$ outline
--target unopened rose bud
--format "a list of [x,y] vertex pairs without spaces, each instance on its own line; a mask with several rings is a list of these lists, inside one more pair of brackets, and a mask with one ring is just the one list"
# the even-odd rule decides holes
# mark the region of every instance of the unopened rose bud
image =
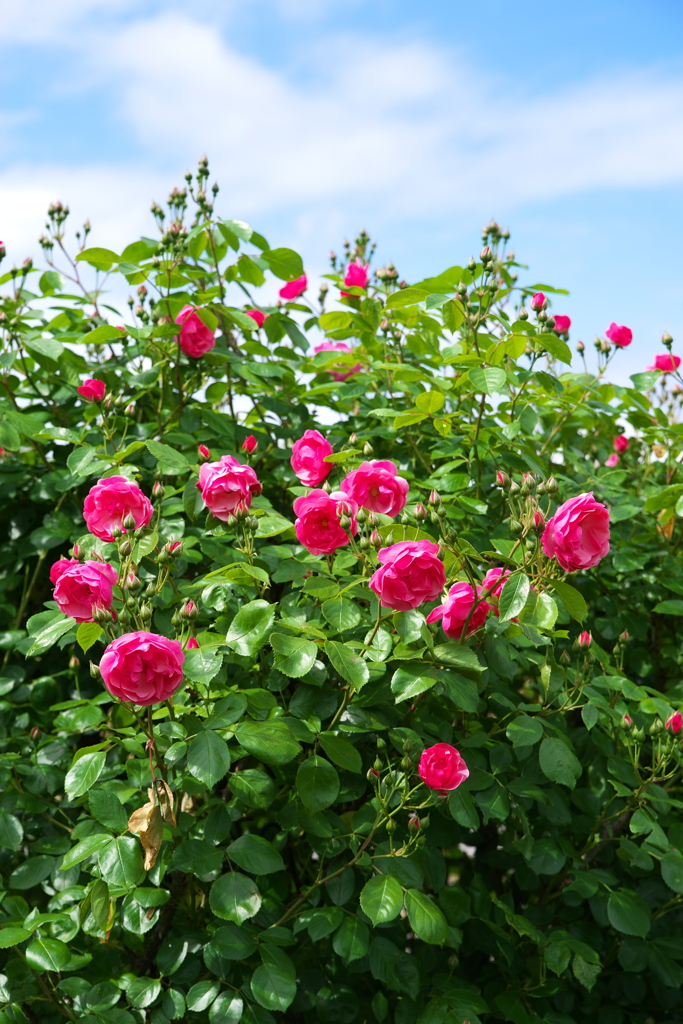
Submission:
[[552,476],[546,481],[545,487],[548,494],[553,494],[557,492],[558,488],[557,480]]
[[576,351],[580,354],[582,354],[585,350],[585,346],[583,342],[582,341],[578,341],[576,345]]
[[414,815],[409,818],[408,823],[408,827],[409,831],[415,833],[419,832],[421,825],[420,818]]
[[126,405],[123,411],[125,416],[130,419],[134,419],[136,417],[137,411],[136,407],[134,403],[130,402],[130,403]]
[[367,511],[360,507],[356,515],[356,519],[359,524],[364,524],[367,520]]
[[366,777],[368,781],[372,782],[379,779],[379,772],[375,768],[371,768],[366,772]]
[[180,612],[183,618],[195,620],[198,615],[199,611],[195,602],[190,599],[182,606]]
[[540,511],[535,511],[533,517],[534,531],[539,535],[543,533],[545,528],[545,519],[543,515]]
[[618,637],[620,643],[625,646],[629,642],[630,638],[628,631],[624,630]]
[[384,546],[385,546],[385,542],[381,534],[375,529],[371,534],[370,538],[370,542],[374,548],[378,550]]
[[199,649],[199,642],[194,638],[192,637],[187,640],[186,649]]
[[673,343],[673,338],[668,332],[664,332],[662,336],[662,342],[666,348],[670,349]]
[[649,734],[653,736],[659,734],[664,728],[664,724],[661,718],[656,718],[651,724],[649,728]]
[[30,732],[30,737],[34,742],[41,738],[42,733],[38,726],[34,726]]
[[80,660],[76,655],[72,655],[69,660],[69,668],[73,671],[77,671],[80,667]]
[[249,435],[243,442],[241,446],[242,450],[243,450],[249,454],[251,454],[258,449],[258,442],[254,435]]
[[571,661],[571,656],[566,650],[561,653],[559,660],[560,664],[566,667],[570,665]]
[[665,725],[666,730],[673,734],[679,734],[683,728],[683,716],[680,711],[677,711],[668,718]]
[[511,479],[509,490],[510,494],[513,495],[520,493],[520,486],[515,480]]
[[162,483],[158,481],[156,481],[153,486],[152,491],[152,498],[158,500],[164,499],[165,494],[165,489]]
[[93,679],[97,680],[101,680],[101,672],[99,666],[94,664],[95,663],[90,662],[90,668],[89,666],[90,675]]
[[354,448],[357,442],[357,436],[355,432],[353,432],[349,437],[349,446]]
[[499,469],[496,473],[496,484],[500,487],[504,489],[508,489],[510,485],[510,479],[507,473]]
[[646,736],[644,728],[634,727],[632,731],[632,735],[633,739],[637,742],[643,742]]
[[545,296],[541,291],[533,295],[530,301],[531,309],[537,312],[547,307],[547,301]]
[[183,552],[183,546],[182,541],[173,541],[168,546],[168,551],[171,556],[175,558],[181,556]]
[[441,504],[441,499],[440,495],[436,490],[432,490],[429,495],[428,504],[435,506]]
[[519,310],[517,315],[519,320],[525,321],[529,319],[529,314],[525,307],[521,307]]
[[339,522],[342,529],[347,530],[351,527],[351,519],[346,515],[341,515],[339,518]]
[[427,511],[423,505],[418,503],[415,508],[415,517],[418,522],[426,521],[427,515]]
[[547,329],[552,330],[555,326],[555,318],[552,316],[548,316],[546,320],[545,325]]
[[80,558],[81,552],[80,545],[77,543],[73,545],[72,552],[72,557],[76,558]]
[[226,523],[228,527],[233,528],[237,525],[238,521],[235,515],[231,513],[227,515]]
[[392,818],[387,821],[386,825],[386,829],[389,834],[393,834],[396,830],[397,825],[395,820]]
[[621,728],[626,731],[630,730],[633,724],[633,720],[626,712],[622,717],[620,724]]
[[135,519],[131,513],[129,513],[123,518],[122,525],[125,530],[135,530],[136,526],[136,522]]
[[204,445],[199,445],[197,450],[200,463],[210,461],[211,457],[211,453],[209,449]]
[[491,250],[489,246],[485,246],[482,250],[480,254],[480,261],[485,264],[490,263],[493,259],[493,255]]
[[522,523],[515,519],[510,519],[510,532],[515,536],[519,536],[523,531],[523,527]]
[[374,450],[372,446],[369,442],[365,442],[363,449],[363,454],[368,457],[372,456]]
[[582,631],[576,641],[578,648],[586,650],[590,648],[592,644],[592,637],[589,631]]
[[336,513],[340,516],[350,517],[353,513],[353,508],[349,502],[343,500],[339,500],[336,505]]
[[128,557],[132,552],[132,546],[130,541],[124,540],[119,543],[118,548],[118,552],[120,556],[124,557]]
[[151,621],[153,615],[153,611],[152,607],[147,603],[143,603],[140,608],[140,616],[143,620],[147,622]]

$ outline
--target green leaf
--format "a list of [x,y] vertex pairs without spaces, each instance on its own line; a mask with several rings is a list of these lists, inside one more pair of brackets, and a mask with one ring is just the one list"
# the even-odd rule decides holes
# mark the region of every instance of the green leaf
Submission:
[[230,767],[231,759],[227,742],[210,729],[204,729],[189,744],[187,755],[188,772],[210,789],[226,775]]
[[91,813],[95,819],[107,827],[119,832],[125,831],[128,823],[128,816],[119,799],[114,793],[104,789],[96,789],[89,792],[89,804]]
[[530,581],[524,573],[515,572],[505,581],[499,600],[499,614],[501,621],[507,621],[519,615],[524,608],[530,591]]
[[370,939],[370,933],[367,925],[356,916],[346,916],[333,938],[333,950],[347,963],[365,956],[369,949]]
[[261,875],[273,873],[284,870],[285,865],[280,853],[275,850],[271,843],[262,837],[251,834],[244,834],[228,846],[226,852],[228,857],[244,870],[252,874]]
[[573,790],[582,772],[582,766],[573,751],[560,739],[547,737],[542,741],[539,754],[540,767],[547,778],[552,781],[566,786]]
[[216,944],[221,956],[227,959],[236,960],[246,959],[254,953],[257,947],[255,937],[246,930],[232,923],[215,930],[212,941]]
[[144,1009],[152,1004],[158,997],[161,991],[161,982],[157,979],[144,977],[135,979],[126,990],[126,996],[129,1004],[137,1009]]
[[238,723],[236,737],[241,746],[256,758],[269,765],[280,765],[288,763],[301,752],[301,746],[292,734],[285,721],[270,719],[262,722],[245,720]]
[[555,358],[568,365],[572,363],[572,357],[571,352],[566,342],[557,335],[553,333],[548,332],[537,335],[533,338],[534,344],[539,346],[547,351]]
[[188,471],[189,465],[187,460],[184,455],[169,445],[153,440],[147,440],[145,443],[148,450],[153,457],[163,466],[172,471]]
[[361,612],[357,605],[352,601],[344,597],[336,597],[324,602],[321,607],[322,613],[325,618],[336,631],[342,631],[352,629],[360,623],[361,619]]
[[38,855],[23,861],[13,870],[9,880],[9,888],[24,890],[32,888],[40,883],[50,876],[55,866],[55,858],[47,855]]
[[566,582],[552,580],[551,584],[561,599],[567,611],[574,619],[580,623],[584,620],[587,614],[587,608],[586,603],[581,593]]
[[330,806],[336,799],[339,792],[339,777],[334,767],[323,758],[317,755],[313,755],[304,761],[299,767],[296,778],[296,785],[298,793],[302,801],[309,810],[314,813]]
[[451,792],[448,799],[448,805],[450,812],[457,823],[466,828],[473,830],[480,828],[480,819],[478,811],[470,794],[461,787],[456,790]]
[[297,988],[296,982],[286,970],[274,964],[262,964],[254,972],[251,978],[251,991],[258,1004],[268,1010],[286,1011],[294,1000]]
[[666,885],[676,893],[683,894],[683,855],[678,851],[671,851],[663,857],[660,864],[662,877]]
[[187,994],[186,1001],[187,1008],[196,1013],[202,1012],[207,1009],[211,1005],[218,994],[220,985],[216,982],[206,981],[200,981],[193,985]]
[[250,656],[256,653],[266,641],[274,620],[275,606],[264,600],[258,599],[248,603],[239,610],[230,624],[226,637],[226,643],[238,654],[244,656]]
[[439,391],[425,391],[415,397],[415,404],[419,411],[434,415],[443,408],[445,401],[445,395]]
[[110,885],[130,890],[139,884],[144,874],[141,845],[137,839],[130,837],[119,837],[111,840],[110,844],[101,849],[98,856],[98,863],[103,879]]
[[99,833],[98,834],[87,836],[68,851],[64,856],[59,870],[67,870],[92,856],[105,846],[111,842],[111,835]]
[[262,257],[267,263],[272,273],[281,280],[290,281],[294,280],[304,274],[304,266],[300,255],[293,250],[288,248],[278,248],[276,249],[266,250],[262,253]]
[[84,261],[97,268],[103,270],[109,270],[114,263],[120,262],[121,257],[111,250],[99,247],[92,247],[84,250],[75,257],[76,261]]
[[367,665],[353,650],[342,643],[328,640],[324,646],[325,652],[333,666],[342,678],[359,690],[369,680],[369,670]]
[[350,741],[342,736],[338,736],[331,732],[322,732],[319,736],[320,745],[331,760],[342,769],[348,770],[359,774],[362,769],[362,761],[360,753]]
[[100,637],[103,631],[102,626],[95,622],[83,622],[79,624],[76,633],[76,640],[85,654]]
[[658,370],[656,371],[645,371],[631,375],[630,378],[636,391],[641,393],[645,393],[658,384],[662,377],[662,372]]
[[31,646],[26,653],[26,656],[37,655],[44,653],[47,650],[75,625],[75,620],[71,617],[59,615],[51,620],[49,624],[36,635]]
[[607,906],[607,913],[610,923],[616,930],[625,934],[645,938],[650,930],[650,907],[637,893],[622,889],[610,895]]
[[36,938],[30,943],[25,952],[27,962],[34,970],[43,971],[60,971],[71,959],[71,953],[67,945],[62,941],[52,938]]
[[99,777],[105,765],[106,755],[105,750],[81,756],[67,773],[65,780],[65,791],[69,800],[74,800],[92,788]]
[[21,927],[9,926],[0,927],[0,949],[6,949],[17,945],[31,937],[31,932]]
[[261,907],[261,898],[252,879],[238,872],[232,872],[223,875],[214,882],[211,888],[209,901],[213,913],[225,920],[231,921],[239,925],[256,914]]
[[350,311],[333,311],[322,314],[318,319],[318,322],[321,329],[325,331],[344,329],[351,326],[354,321],[354,314]]
[[203,647],[186,650],[183,665],[183,673],[189,680],[206,685],[217,675],[222,666],[222,652],[212,646],[201,646]]
[[97,879],[94,883],[90,895],[90,904],[93,917],[99,928],[105,929],[109,917],[110,905],[110,897],[107,883],[101,879]]
[[362,889],[360,896],[360,904],[363,911],[371,920],[373,924],[381,924],[392,920],[399,914],[403,907],[403,890],[397,879],[390,875],[377,875],[369,880]]
[[427,290],[413,287],[409,287],[395,292],[388,297],[385,304],[385,310],[391,310],[397,308],[403,308],[409,306],[418,304],[426,300],[429,293]]
[[423,893],[415,889],[408,889],[405,895],[405,906],[411,928],[420,939],[431,944],[443,945],[448,936],[448,926],[445,918],[438,906]]
[[210,1024],[239,1024],[243,1014],[243,1001],[240,996],[231,991],[223,991],[216,999],[209,1010],[209,1020]]
[[520,715],[507,726],[506,735],[511,741],[514,749],[522,747],[533,746],[541,740],[544,732],[542,722],[536,717],[528,715]]
[[437,681],[436,671],[428,665],[417,662],[412,662],[401,666],[395,672],[391,681],[391,690],[397,703],[409,699],[433,687]]
[[278,633],[272,633],[270,637],[270,643],[276,655],[275,666],[278,670],[289,677],[298,678],[307,674],[314,665],[317,655],[317,644],[300,637]]
[[20,847],[23,837],[23,828],[21,823],[15,816],[4,810],[0,810],[0,848],[9,849],[16,852]]
[[498,392],[502,392],[507,382],[507,378],[505,372],[498,368],[489,368],[477,367],[469,370],[468,373],[469,379],[475,391],[483,393],[492,396]]
[[683,615],[683,600],[671,599],[661,601],[651,610],[656,613],[679,616]]
[[477,681],[484,670],[484,666],[480,663],[475,651],[471,648],[459,643],[452,642],[435,646],[433,652],[435,660],[460,670],[462,674]]

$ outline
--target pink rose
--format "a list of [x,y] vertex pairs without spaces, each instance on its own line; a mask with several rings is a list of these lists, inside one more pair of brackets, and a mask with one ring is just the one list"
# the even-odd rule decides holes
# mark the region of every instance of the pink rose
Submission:
[[245,451],[249,454],[251,454],[258,448],[258,443],[254,435],[250,435],[242,442],[241,449]]
[[683,716],[680,711],[676,711],[673,715],[668,718],[665,724],[665,728],[673,734],[678,734],[683,728]]
[[147,631],[138,631],[125,634],[111,642],[103,654],[99,666],[105,686],[111,694],[124,701],[143,706],[155,704],[170,698],[182,684],[184,655],[180,642]]
[[648,370],[659,370],[663,372],[672,372],[678,368],[682,359],[675,355],[668,353],[656,355],[654,364],[645,368]]
[[[369,277],[369,264],[363,264],[362,260],[358,258],[348,265],[344,280],[344,284],[351,287],[366,288]],[[342,291],[341,296],[348,296],[349,293]]]
[[458,582],[451,587],[446,601],[432,610],[426,618],[428,624],[442,619],[442,627],[446,636],[459,640],[470,610],[476,601],[476,606],[468,625],[467,636],[481,627],[484,623],[489,611],[496,610],[487,601],[481,599],[482,587],[478,587],[476,597],[472,586],[465,582]]
[[590,568],[598,564],[608,553],[610,533],[608,508],[595,500],[592,492],[587,492],[568,500],[558,508],[554,516],[550,519],[542,536],[543,550],[548,557],[555,557],[563,569],[569,572]]
[[333,469],[333,464],[324,462],[325,457],[333,453],[333,447],[318,430],[306,430],[303,436],[294,443],[290,460],[292,468],[303,485],[310,487],[316,487],[322,483]]
[[79,394],[85,398],[88,402],[102,401],[106,391],[106,385],[103,381],[96,379],[86,379],[81,386],[76,389]]
[[451,791],[455,789],[469,777],[469,771],[464,760],[456,748],[446,743],[439,743],[422,751],[418,769],[420,779],[430,788],[441,792]]
[[629,439],[624,435],[619,435],[614,438],[613,442],[613,446],[616,452],[623,453],[628,449],[629,445]]
[[267,315],[256,309],[250,309],[245,311],[246,315],[252,318],[255,322],[259,328],[262,327],[267,317]]
[[592,637],[590,632],[586,631],[582,631],[579,636],[577,640],[577,644],[580,649],[584,649],[586,650],[590,648],[592,644]]
[[98,481],[90,490],[85,500],[83,513],[88,531],[104,541],[111,542],[115,539],[112,532],[114,527],[119,527],[125,533],[122,523],[129,514],[133,516],[136,529],[147,526],[152,519],[153,511],[152,504],[136,484],[121,476],[113,476]]
[[[344,342],[336,342],[326,341],[314,348],[315,353],[322,351],[338,351],[348,353],[352,353],[353,349]],[[347,370],[343,366],[343,364],[336,364],[341,372],[328,371],[334,379],[341,382],[358,372],[362,368],[359,363]]]
[[[305,496],[297,498],[292,505],[296,516],[295,529],[298,540],[313,555],[327,554],[349,543],[349,533],[356,535],[357,527],[355,516],[357,505],[345,492],[334,492],[330,494],[321,489],[315,489]],[[348,529],[341,528],[340,517],[344,513],[350,521]]]
[[279,291],[279,296],[286,300],[291,300],[295,299],[301,295],[306,291],[308,283],[306,273],[298,278],[285,284]]
[[413,609],[425,602],[437,599],[447,582],[443,562],[438,558],[439,546],[428,540],[414,541],[402,541],[379,550],[378,557],[381,566],[368,581],[368,585],[378,597],[382,606],[401,611]]
[[501,567],[497,567],[488,570],[482,582],[482,589],[486,589],[490,591],[490,597],[500,598],[503,587],[510,575],[510,571]]
[[110,609],[112,604],[112,587],[117,581],[117,572],[110,564],[87,560],[68,567],[59,574],[54,590],[54,599],[63,613],[73,617],[78,623],[93,621],[93,612],[95,608]]
[[613,342],[614,345],[621,348],[626,347],[631,344],[633,336],[632,330],[628,327],[623,325],[618,325],[613,321],[606,331],[606,337]]
[[195,638],[191,637],[187,640],[186,649],[199,649],[199,643]]
[[179,342],[182,351],[188,356],[196,359],[201,357],[212,349],[215,345],[215,332],[205,325],[195,309],[190,305],[185,305],[176,318],[175,323],[182,325]]
[[374,460],[362,463],[359,468],[350,472],[341,483],[341,489],[353,498],[356,503],[372,512],[384,514],[394,517],[402,511],[406,504],[409,487],[408,481],[398,475],[397,466],[391,461]]
[[252,467],[240,463],[236,458],[225,454],[218,462],[204,463],[200,468],[197,486],[204,502],[216,519],[227,521],[229,515],[234,514],[237,509],[250,507],[254,495],[258,496],[262,492],[262,487]]
[[56,584],[60,576],[69,568],[74,565],[80,565],[79,559],[75,558],[62,558],[52,564],[49,574],[50,581],[53,585]]
[[546,298],[543,292],[537,292],[532,296],[530,304],[532,309],[535,311],[539,311],[543,309],[546,302]]
[[571,320],[568,316],[558,315],[554,317],[554,331],[558,334],[568,333],[571,325]]
[[211,453],[207,446],[200,444],[197,449],[199,458],[205,461],[210,461],[211,457]]
[[619,462],[619,455],[615,453],[611,453],[605,461],[605,466],[611,468],[615,467]]

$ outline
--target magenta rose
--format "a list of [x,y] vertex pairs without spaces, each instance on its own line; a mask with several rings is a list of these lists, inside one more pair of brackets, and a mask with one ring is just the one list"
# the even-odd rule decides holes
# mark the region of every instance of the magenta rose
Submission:
[[632,330],[628,327],[623,325],[618,325],[613,321],[605,332],[607,338],[616,346],[621,348],[626,347],[631,344],[633,336]]
[[570,317],[561,315],[554,316],[554,331],[559,334],[567,333],[569,330],[571,325],[571,321]]
[[595,566],[609,552],[610,524],[609,511],[605,506],[595,500],[592,491],[568,500],[558,508],[555,514],[548,522],[542,537],[543,550],[548,557],[555,557],[561,566],[570,573]]
[[285,284],[279,291],[279,296],[286,300],[293,300],[300,296],[306,291],[308,285],[306,273],[298,278]]
[[482,589],[486,589],[490,591],[490,595],[496,598],[500,598],[503,587],[510,575],[509,571],[501,567],[498,567],[488,570],[482,582]]
[[333,468],[333,464],[324,462],[324,457],[333,453],[333,447],[319,431],[310,429],[305,431],[304,435],[294,443],[290,460],[293,470],[303,485],[311,487],[316,487],[324,481]]
[[443,792],[452,791],[468,778],[469,771],[464,760],[456,748],[446,743],[439,743],[422,751],[418,769],[420,778],[429,788]]
[[677,711],[668,718],[665,724],[666,729],[674,734],[678,734],[683,728],[683,716],[680,711]]
[[530,304],[532,309],[535,311],[539,311],[543,309],[545,305],[546,301],[545,295],[541,292],[537,292],[532,296]]
[[197,312],[191,305],[186,305],[179,313],[175,322],[182,325],[180,334],[179,343],[182,350],[187,356],[197,359],[201,357],[212,349],[215,345],[215,332],[204,324]]
[[112,476],[98,481],[90,490],[85,500],[83,513],[88,531],[104,541],[111,542],[115,539],[112,532],[114,527],[118,527],[125,533],[122,522],[129,514],[133,517],[136,529],[147,526],[152,519],[153,508],[149,500],[135,483],[121,476]]
[[117,571],[108,563],[87,560],[70,566],[60,573],[54,589],[54,599],[63,613],[72,617],[79,623],[93,621],[93,610],[98,608],[109,610],[112,604],[112,589],[117,580]]
[[[292,505],[296,516],[295,529],[298,540],[313,555],[327,554],[349,543],[349,533],[355,534],[357,530],[355,515],[358,506],[345,492],[334,492],[330,494],[321,489],[315,489],[305,496],[297,498]],[[350,520],[350,525],[346,530],[341,526],[340,517],[344,513]]]
[[358,469],[350,472],[341,483],[341,489],[354,499],[358,505],[374,512],[394,516],[398,515],[405,507],[409,488],[408,482],[398,475],[398,469],[392,461],[374,460],[362,463]]
[[668,353],[656,355],[654,364],[645,368],[648,370],[659,370],[666,373],[675,371],[679,366],[681,362],[681,358],[675,355]]
[[438,558],[439,546],[428,540],[414,541],[402,541],[379,550],[378,557],[381,566],[368,581],[368,585],[378,597],[383,607],[402,611],[417,608],[420,604],[437,599],[447,582],[443,562]]
[[268,314],[265,314],[259,310],[255,309],[250,309],[245,311],[246,315],[253,319],[259,328],[262,327]]
[[81,565],[79,559],[75,558],[62,558],[52,564],[49,573],[49,577],[52,584],[56,584],[60,576],[69,568],[74,565]]
[[[340,341],[336,342],[326,341],[314,348],[315,353],[322,351],[339,351],[349,354],[353,351],[351,347],[344,342]],[[356,373],[361,369],[361,365],[357,364],[347,370],[342,364],[335,364],[338,372],[328,371],[334,379],[340,382],[345,380]]]
[[96,379],[86,379],[81,386],[76,389],[80,395],[90,402],[101,401],[105,395],[106,389],[106,385],[103,381]]
[[204,502],[214,517],[226,522],[229,515],[242,508],[248,509],[252,502],[253,496],[258,496],[263,489],[252,467],[242,464],[234,456],[225,455],[218,462],[204,463],[200,468],[197,486]]
[[613,446],[616,452],[623,453],[628,449],[629,445],[629,438],[624,435],[619,435],[614,438],[613,442]]
[[103,654],[99,666],[105,686],[111,694],[124,701],[143,706],[155,704],[170,698],[182,684],[184,655],[181,643],[144,630],[125,634],[111,642]]
[[[367,288],[369,276],[369,264],[364,264],[359,257],[348,265],[344,279],[344,284],[351,287]],[[341,294],[348,296],[349,293],[342,291]]]
[[607,467],[612,468],[619,464],[619,455],[615,453],[611,453],[605,461],[604,465]]
[[472,586],[465,582],[458,582],[451,587],[446,601],[432,610],[427,617],[426,621],[430,623],[441,620],[445,635],[455,639],[459,639],[472,606],[477,604],[469,622],[466,635],[473,633],[483,625],[489,612],[495,610],[491,604],[481,598],[482,588],[478,586],[476,597]]

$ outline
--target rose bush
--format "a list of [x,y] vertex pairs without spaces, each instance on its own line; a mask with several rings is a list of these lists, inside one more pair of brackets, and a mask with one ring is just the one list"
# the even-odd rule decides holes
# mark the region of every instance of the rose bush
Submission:
[[[205,160],[153,215],[160,231],[117,252],[78,239],[71,264],[58,262],[71,237],[66,206],[51,204],[43,270],[27,262],[3,275],[0,326],[0,709],[0,1022],[287,1024],[491,1024],[672,1024],[683,1016],[683,830],[680,819],[682,723],[681,375],[670,335],[657,355],[608,308],[594,374],[572,370],[567,294],[517,277],[522,272],[497,224],[486,225],[481,256],[407,283],[392,264],[377,267],[365,232],[331,259],[322,288],[314,287],[297,253],[214,211]],[[643,356],[629,387],[608,383],[625,343]],[[131,300],[110,324],[101,295],[124,287]]]

